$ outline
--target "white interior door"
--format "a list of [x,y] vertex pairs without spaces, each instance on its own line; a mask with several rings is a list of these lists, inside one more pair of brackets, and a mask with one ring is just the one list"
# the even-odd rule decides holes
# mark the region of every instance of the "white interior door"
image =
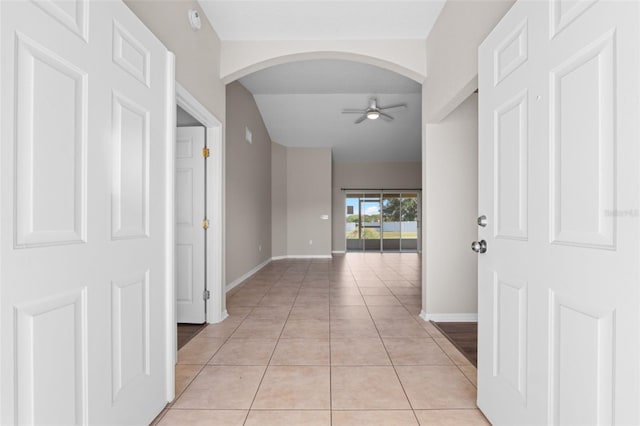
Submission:
[[479,309],[478,404],[492,423],[499,425],[534,424],[592,425],[599,424],[640,424],[639,325],[639,191],[640,173],[639,103],[640,3],[636,1],[518,1],[479,48],[480,145],[479,150],[479,214],[487,216],[487,227],[479,227],[479,240],[486,240],[487,253],[479,254]]
[[0,320],[0,424],[148,424],[167,402],[168,387],[166,318],[171,314],[166,294],[173,278],[167,275],[166,254],[174,244],[167,230],[167,170],[173,166],[166,153],[173,150],[173,136],[168,126],[172,109],[173,57],[121,1],[0,1],[1,29],[1,95]]
[[205,205],[205,164],[206,158],[202,154],[205,143],[205,127],[178,127],[176,141],[176,277],[177,321],[181,323],[205,323],[205,235],[206,231],[203,227],[203,220],[206,216]]

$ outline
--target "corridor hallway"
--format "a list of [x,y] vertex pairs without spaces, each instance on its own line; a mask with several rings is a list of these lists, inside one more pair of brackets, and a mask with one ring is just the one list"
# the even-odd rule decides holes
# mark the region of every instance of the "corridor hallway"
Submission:
[[420,256],[416,254],[351,253],[327,259],[274,261],[227,294],[229,317],[224,322],[208,326],[179,351],[176,372],[176,400],[155,420],[161,425],[368,425],[479,425],[488,423],[476,408],[475,367],[429,323],[417,317],[421,307]]

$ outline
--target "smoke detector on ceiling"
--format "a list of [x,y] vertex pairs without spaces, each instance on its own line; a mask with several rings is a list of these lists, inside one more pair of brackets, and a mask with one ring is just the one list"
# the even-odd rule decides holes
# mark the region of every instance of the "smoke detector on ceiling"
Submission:
[[194,9],[190,9],[188,12],[188,17],[190,25],[193,31],[198,31],[201,27],[201,23],[200,14],[198,10]]

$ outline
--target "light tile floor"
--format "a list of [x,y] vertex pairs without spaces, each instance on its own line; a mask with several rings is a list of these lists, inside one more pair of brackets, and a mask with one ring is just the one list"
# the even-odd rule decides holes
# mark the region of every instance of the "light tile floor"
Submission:
[[481,425],[488,424],[476,407],[476,369],[430,324],[418,317],[421,305],[420,258],[417,254],[358,254],[335,256],[330,260],[290,260],[273,262],[229,293],[227,304],[229,316],[223,323],[208,326],[179,351],[176,369],[176,399],[156,420],[159,425],[335,425],[399,426],[408,425]]

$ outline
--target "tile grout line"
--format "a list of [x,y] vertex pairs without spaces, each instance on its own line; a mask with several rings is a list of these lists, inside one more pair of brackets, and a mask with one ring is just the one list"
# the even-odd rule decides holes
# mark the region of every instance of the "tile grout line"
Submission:
[[[178,364],[173,368],[175,373],[175,368],[179,365],[199,365],[200,367],[197,372],[193,377],[182,390],[179,395],[175,395],[173,400],[168,405],[167,409],[173,409],[174,405],[178,400],[185,392],[194,381],[198,377],[213,358],[228,341],[236,330],[237,330],[253,310],[253,307],[249,312],[240,322],[226,338],[224,338],[222,344],[217,348],[209,359],[203,364]],[[190,341],[192,340],[205,329],[210,325],[206,324],[208,325],[198,332]]]
[[[270,411],[293,412],[297,411],[314,412],[318,412],[324,410],[321,408],[296,408],[289,404],[279,404],[286,408],[272,408],[266,407],[262,409],[254,408],[258,393],[266,377],[267,370],[271,367],[275,358],[275,354],[279,344],[287,340],[283,337],[288,321],[293,319],[302,320],[312,320],[321,319],[316,315],[304,314],[305,308],[319,305],[313,298],[303,305],[299,305],[304,309],[292,317],[293,311],[298,301],[302,302],[301,298],[306,296],[308,292],[303,290],[319,289],[328,284],[327,293],[321,292],[321,294],[328,294],[328,321],[329,337],[328,341],[329,357],[329,424],[333,425],[333,416],[334,412],[351,411],[358,412],[379,411],[383,412],[406,411],[411,410],[415,421],[419,423],[417,412],[408,396],[407,391],[400,378],[398,371],[398,367],[418,367],[423,365],[419,363],[415,365],[411,364],[404,365],[400,365],[395,362],[391,356],[389,347],[382,336],[380,327],[384,328],[384,324],[378,325],[372,313],[371,309],[380,307],[384,308],[378,312],[375,317],[382,316],[377,320],[381,321],[399,319],[399,325],[413,323],[406,318],[398,319],[394,308],[385,312],[384,307],[402,307],[419,325],[423,324],[419,317],[415,316],[411,311],[415,311],[413,300],[409,297],[403,301],[391,289],[395,286],[388,286],[386,282],[380,278],[379,272],[386,276],[390,269],[394,273],[398,274],[397,270],[389,264],[382,262],[378,262],[378,265],[374,264],[377,258],[362,256],[356,259],[354,264],[364,271],[368,268],[376,278],[380,280],[384,289],[398,301],[401,305],[374,305],[367,304],[362,293],[362,288],[367,286],[366,284],[361,288],[355,277],[355,271],[351,268],[352,264],[346,258],[341,259],[340,263],[329,261],[328,268],[319,267],[319,263],[315,263],[311,261],[302,263],[289,262],[271,273],[264,275],[261,280],[257,280],[255,284],[261,285],[260,288],[266,290],[259,299],[255,299],[251,302],[252,306],[241,307],[248,308],[246,313],[241,314],[240,320],[238,324],[229,328],[230,332],[225,339],[221,339],[222,343],[213,353],[206,363],[202,364],[194,364],[200,367],[194,376],[184,388],[180,395],[175,397],[174,402],[178,400],[191,385],[195,379],[201,374],[205,367],[209,366],[212,359],[219,354],[223,347],[227,344],[242,325],[246,324],[251,315],[256,313],[256,308],[260,307],[260,303],[273,291],[279,289],[297,289],[285,295],[288,299],[293,292],[295,295],[287,305],[288,307],[287,311],[283,310],[275,310],[280,302],[277,298],[273,299],[273,306],[264,306],[265,309],[264,314],[266,319],[270,313],[268,309],[274,309],[273,313],[282,318],[280,315],[286,313],[282,327],[275,341],[275,345],[272,350],[251,402],[244,417],[243,424],[248,424],[248,419],[252,411]],[[391,365],[366,364],[356,365],[346,365],[338,367],[386,367],[391,366],[404,394],[409,406],[408,408],[347,408],[338,410],[333,407],[333,400],[332,371],[334,367],[333,362],[332,350],[333,336],[332,320],[337,318],[333,315],[332,308],[341,306],[332,304],[332,296],[341,294],[341,289],[352,288],[355,286],[359,290],[356,292],[347,292],[346,297],[350,294],[359,294],[363,301],[362,305],[366,310],[369,316],[368,319],[372,321],[379,340],[382,344]],[[474,388],[477,388],[462,369],[467,365],[457,364],[454,359],[455,354],[451,355],[440,343],[447,343],[437,341],[426,327],[420,326],[421,332],[423,330],[424,336],[436,344],[435,346],[445,353],[446,357],[467,380],[471,383]],[[323,281],[321,279],[325,273],[328,274],[327,284],[320,283],[320,286],[315,285],[305,286],[305,280],[309,279]],[[299,338],[313,338],[314,328],[315,327],[312,323],[310,329],[300,328],[303,333],[298,333]],[[289,283],[292,285],[279,285],[291,271],[295,274],[300,274],[303,278],[296,278]],[[473,411],[478,408],[466,407],[456,408],[452,407],[449,408],[431,409],[437,411],[460,410],[466,410]],[[203,408],[193,410],[212,411],[244,411],[244,409],[213,409]],[[156,421],[156,423],[161,421],[171,409],[178,410],[184,410],[180,408],[167,407],[161,415]],[[340,284],[343,278],[354,280],[353,285],[339,285],[334,287],[334,284]],[[310,362],[306,357],[301,359],[304,365],[315,366],[321,364]],[[346,318],[351,318],[352,315],[350,310],[345,310]],[[393,329],[391,334],[387,331],[384,333],[393,339]],[[262,334],[254,336],[254,338],[267,338]],[[290,362],[284,362],[283,366],[290,364],[295,365]],[[242,288],[251,288],[243,283]],[[313,291],[307,296],[314,296]],[[406,269],[402,264],[400,269]],[[225,367],[228,364],[218,364]],[[412,338],[408,334],[406,338]],[[412,293],[406,296],[413,296]],[[295,332],[292,338],[296,337]],[[348,271],[348,275],[343,272]],[[345,307],[352,306],[347,304]],[[322,263],[324,266],[328,263]],[[351,300],[347,299],[350,304]]]
[[[277,339],[276,340],[276,344],[270,356],[264,371],[255,392],[245,418],[243,422],[243,426],[245,425],[251,412],[259,391],[262,384],[266,375],[274,355],[280,342],[283,333],[292,311],[294,305],[299,293],[302,286],[302,282],[304,282],[304,277],[303,280],[299,286],[295,296],[293,304],[290,306],[289,311]],[[270,290],[275,286],[276,282],[280,280],[284,274],[281,274],[277,281],[272,284],[269,289]],[[308,272],[308,269],[311,263],[310,262],[305,271],[305,278]],[[290,266],[286,269],[289,270]]]
[[328,291],[329,297],[328,301],[329,315],[329,408],[330,406],[329,415],[329,425],[333,426],[333,392],[332,375],[333,371],[332,348],[332,336],[331,315],[332,279],[331,273],[329,273],[329,282]]
[[[372,319],[380,340],[386,353],[388,357],[399,384],[400,384],[401,388],[413,415],[417,425],[421,424],[420,423],[414,408],[404,386],[397,370],[394,362],[382,337],[378,328],[378,326],[372,316]],[[368,310],[371,316],[368,305],[366,305]],[[382,281],[387,289],[386,283]]]

